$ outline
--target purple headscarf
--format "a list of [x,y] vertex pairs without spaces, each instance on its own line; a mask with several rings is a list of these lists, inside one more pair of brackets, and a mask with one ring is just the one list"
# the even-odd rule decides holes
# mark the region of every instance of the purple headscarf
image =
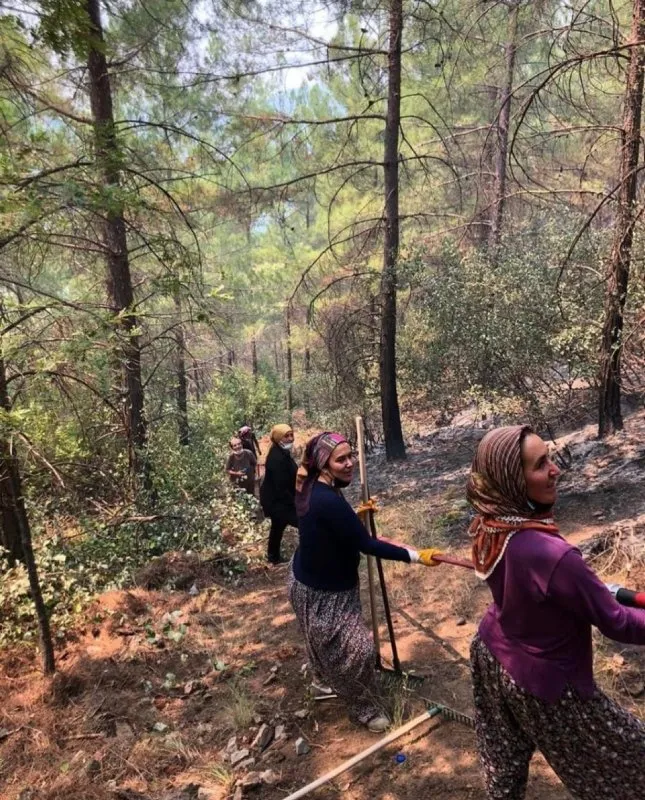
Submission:
[[341,444],[347,442],[346,438],[340,434],[332,432],[324,432],[311,438],[306,446],[301,465],[299,469],[296,484],[296,497],[295,501],[297,516],[302,517],[308,512],[313,485],[317,480],[328,461],[334,449]]

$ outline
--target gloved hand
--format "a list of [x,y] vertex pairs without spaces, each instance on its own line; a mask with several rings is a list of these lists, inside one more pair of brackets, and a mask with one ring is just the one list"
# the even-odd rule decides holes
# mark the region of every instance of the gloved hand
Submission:
[[434,560],[434,556],[444,554],[441,550],[434,548],[429,548],[418,551],[419,558],[419,562],[429,567],[435,567],[440,565],[441,563]]

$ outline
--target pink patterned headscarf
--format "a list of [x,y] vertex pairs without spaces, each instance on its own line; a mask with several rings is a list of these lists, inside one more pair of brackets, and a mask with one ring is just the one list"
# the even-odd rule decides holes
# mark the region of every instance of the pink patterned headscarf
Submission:
[[334,449],[340,445],[347,442],[346,438],[340,434],[332,432],[324,432],[311,438],[306,446],[301,465],[298,470],[296,482],[296,512],[299,517],[304,516],[308,510],[313,486],[329,460]]

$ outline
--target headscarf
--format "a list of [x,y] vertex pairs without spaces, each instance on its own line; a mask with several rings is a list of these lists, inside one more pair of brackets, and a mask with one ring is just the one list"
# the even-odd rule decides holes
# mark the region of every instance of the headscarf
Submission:
[[298,470],[296,480],[296,512],[300,518],[308,512],[312,490],[315,483],[329,460],[334,449],[341,444],[347,442],[346,438],[340,434],[331,432],[324,432],[311,438],[307,443],[301,465]]
[[273,444],[279,445],[280,443],[288,433],[292,432],[293,430],[291,426],[287,424],[277,424],[272,427],[270,437]]
[[550,515],[536,514],[528,498],[521,456],[521,444],[525,436],[534,432],[527,424],[497,428],[487,433],[479,444],[472,462],[471,473],[467,486],[467,499],[477,512],[469,528],[469,533],[472,538],[472,556],[477,576],[483,580],[487,579],[501,560],[511,537],[520,530],[530,528],[557,535],[558,529]]
[[249,426],[245,425],[246,426],[242,426],[239,430],[238,433],[240,437],[243,437],[251,433],[251,429]]

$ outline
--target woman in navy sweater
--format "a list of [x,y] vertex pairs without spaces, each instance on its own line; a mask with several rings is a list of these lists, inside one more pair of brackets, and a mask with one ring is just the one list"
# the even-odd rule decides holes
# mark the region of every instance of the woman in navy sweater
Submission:
[[439,565],[432,559],[439,551],[430,549],[420,551],[372,538],[339,490],[351,482],[354,465],[350,445],[340,434],[325,432],[311,439],[306,447],[296,499],[300,539],[293,561],[293,571],[290,582],[290,599],[303,634],[315,686],[330,687],[345,703],[351,718],[376,733],[384,732],[390,721],[382,710],[375,670],[376,656],[371,635],[361,613],[358,570],[361,553],[391,560],[422,563],[428,566]]

